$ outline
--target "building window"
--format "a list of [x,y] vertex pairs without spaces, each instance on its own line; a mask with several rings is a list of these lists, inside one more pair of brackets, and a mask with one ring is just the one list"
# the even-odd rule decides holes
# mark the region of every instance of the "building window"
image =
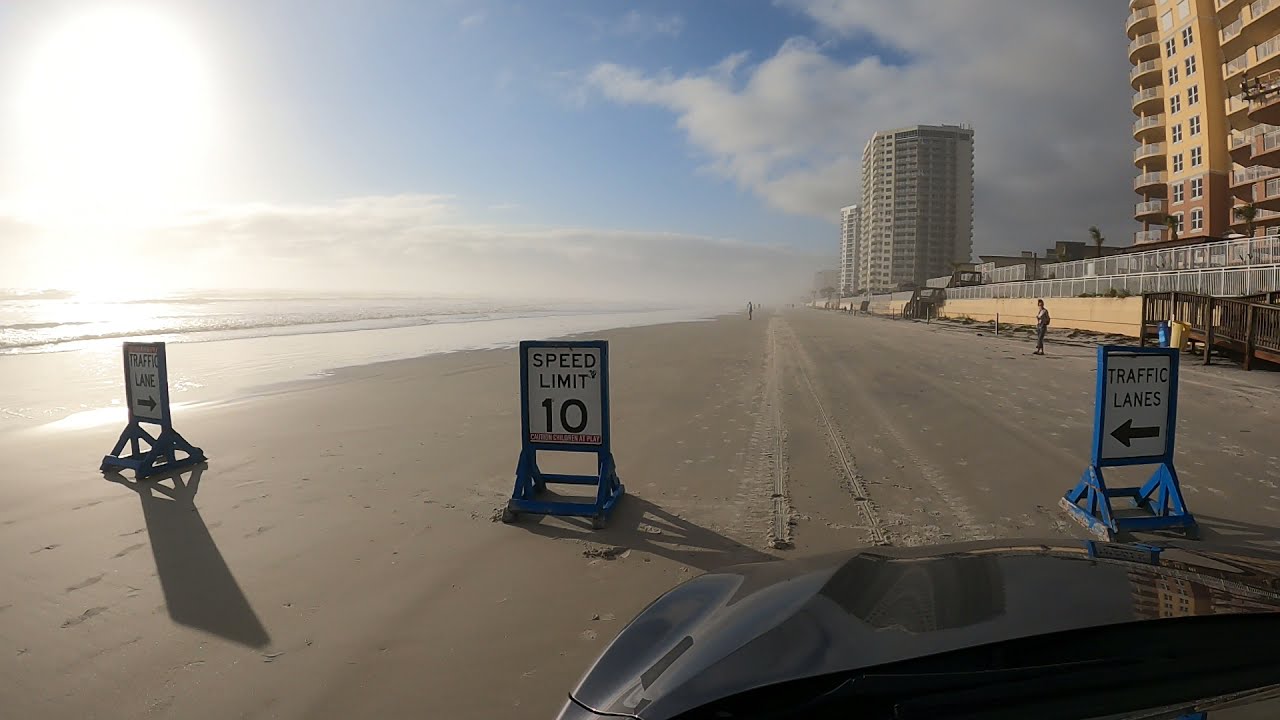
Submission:
[[1167,11],[1161,15],[1161,25],[1163,30],[1167,31],[1172,30],[1174,24],[1174,20],[1172,11]]
[[1190,134],[1192,136],[1196,136],[1200,134],[1201,127],[1200,116],[1196,115],[1191,117],[1188,122]]
[[1168,69],[1168,84],[1171,86],[1175,85],[1178,81],[1178,68],[1175,64]]
[[1176,53],[1176,43],[1174,39],[1170,38],[1171,39],[1166,40],[1165,45],[1166,57],[1173,57]]
[[1182,38],[1182,43],[1184,47],[1190,46],[1194,40],[1193,28],[1190,25],[1182,30],[1181,34]]
[[1203,209],[1195,209],[1191,211],[1191,230],[1199,230],[1203,229]]
[[1197,167],[1201,165],[1202,161],[1202,148],[1196,147],[1191,149],[1190,154],[1190,165],[1193,167]]
[[1185,60],[1186,75],[1189,77],[1196,74],[1197,68],[1196,57],[1192,55]]
[[1180,123],[1173,126],[1171,130],[1171,141],[1174,143],[1180,143],[1183,138],[1182,127]]
[[1171,186],[1172,192],[1172,203],[1182,203],[1184,200],[1184,184],[1180,182]]
[[1170,113],[1173,114],[1180,112],[1181,106],[1181,95],[1174,95],[1169,99],[1170,109]]
[[1173,171],[1175,173],[1179,173],[1183,171],[1183,155],[1180,153],[1173,155],[1172,161]]
[[1177,7],[1179,16],[1179,19],[1185,19],[1190,15],[1189,0],[1179,0]]
[[1175,228],[1177,232],[1182,232],[1184,228],[1183,217],[1183,213],[1178,213],[1172,216],[1175,221]]
[[1188,105],[1194,105],[1198,103],[1199,99],[1199,91],[1197,85],[1193,85],[1187,90],[1188,98]]
[[1192,199],[1199,199],[1203,197],[1203,178],[1196,178],[1191,180],[1191,195]]

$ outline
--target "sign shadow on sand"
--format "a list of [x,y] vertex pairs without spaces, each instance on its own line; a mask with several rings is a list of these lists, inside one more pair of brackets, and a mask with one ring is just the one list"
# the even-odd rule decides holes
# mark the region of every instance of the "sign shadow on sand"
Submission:
[[[652,554],[706,571],[710,571],[736,564],[773,560],[777,558],[678,516],[639,496],[628,493],[617,505],[606,528],[592,531],[589,519],[574,517],[522,516],[515,526],[527,528],[532,533],[548,537],[579,540]],[[543,492],[552,500],[561,499],[552,490]]]
[[129,488],[139,495],[155,563],[169,615],[174,622],[253,648],[269,645],[270,637],[233,576],[193,501],[207,463],[153,476],[143,481],[131,480],[116,472],[105,473],[106,479]]

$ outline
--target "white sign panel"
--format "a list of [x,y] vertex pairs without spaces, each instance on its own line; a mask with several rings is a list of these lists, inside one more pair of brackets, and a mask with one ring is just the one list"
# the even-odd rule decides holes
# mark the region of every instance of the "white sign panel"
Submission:
[[536,443],[602,445],[603,406],[601,350],[594,347],[535,347],[526,348],[526,396],[529,440]]
[[1170,357],[1166,355],[1124,354],[1108,354],[1103,398],[1101,459],[1155,457],[1163,455],[1173,428],[1169,427],[1172,393]]
[[160,383],[160,353],[157,347],[132,345],[126,349],[126,370],[131,414],[138,419],[158,421],[163,420],[163,390]]

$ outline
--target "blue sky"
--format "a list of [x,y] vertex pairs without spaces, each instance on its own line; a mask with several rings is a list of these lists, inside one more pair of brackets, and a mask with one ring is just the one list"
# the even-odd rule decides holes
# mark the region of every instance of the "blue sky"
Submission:
[[[764,241],[785,233],[816,245],[830,240],[829,222],[785,214],[762,205],[751,193],[699,170],[706,159],[687,144],[671,115],[657,108],[624,107],[581,96],[577,83],[589,68],[603,61],[677,74],[707,67],[738,51],[768,58],[787,37],[814,32],[814,23],[802,14],[769,5],[727,2],[587,3],[558,1],[537,3],[377,2],[373,13],[359,11],[356,3],[277,2],[227,13],[226,30],[234,32],[253,68],[239,75],[252,84],[237,91],[262,99],[257,109],[280,164],[296,169],[291,183],[262,191],[277,201],[313,201],[350,195],[413,192],[455,194],[472,213],[486,213],[490,206],[519,205],[503,212],[503,220],[701,233]],[[289,97],[289,103],[271,103],[271,97]]]
[[0,4],[0,89],[0,140],[0,151],[19,160],[0,168],[0,248],[9,260],[0,282],[83,283],[119,264],[120,248],[148,248],[141,261],[160,272],[200,259],[189,283],[216,285],[273,282],[281,276],[328,285],[535,288],[528,266],[563,283],[594,272],[606,292],[628,280],[637,292],[798,286],[836,254],[838,207],[856,202],[861,147],[875,130],[917,123],[972,122],[977,134],[975,249],[979,252],[1040,248],[1097,224],[1112,238],[1133,230],[1124,8],[1100,1],[994,0],[941,4],[927,0],[781,0],[464,2],[460,0],[216,0],[51,0]]

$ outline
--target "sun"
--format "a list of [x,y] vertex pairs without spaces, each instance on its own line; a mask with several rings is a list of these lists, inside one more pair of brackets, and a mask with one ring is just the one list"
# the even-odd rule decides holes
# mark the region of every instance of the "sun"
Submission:
[[194,38],[180,22],[149,7],[102,6],[68,19],[35,48],[24,67],[16,98],[17,126],[18,208],[43,225],[101,228],[146,224],[199,198],[209,180],[214,153],[215,107],[210,69]]

